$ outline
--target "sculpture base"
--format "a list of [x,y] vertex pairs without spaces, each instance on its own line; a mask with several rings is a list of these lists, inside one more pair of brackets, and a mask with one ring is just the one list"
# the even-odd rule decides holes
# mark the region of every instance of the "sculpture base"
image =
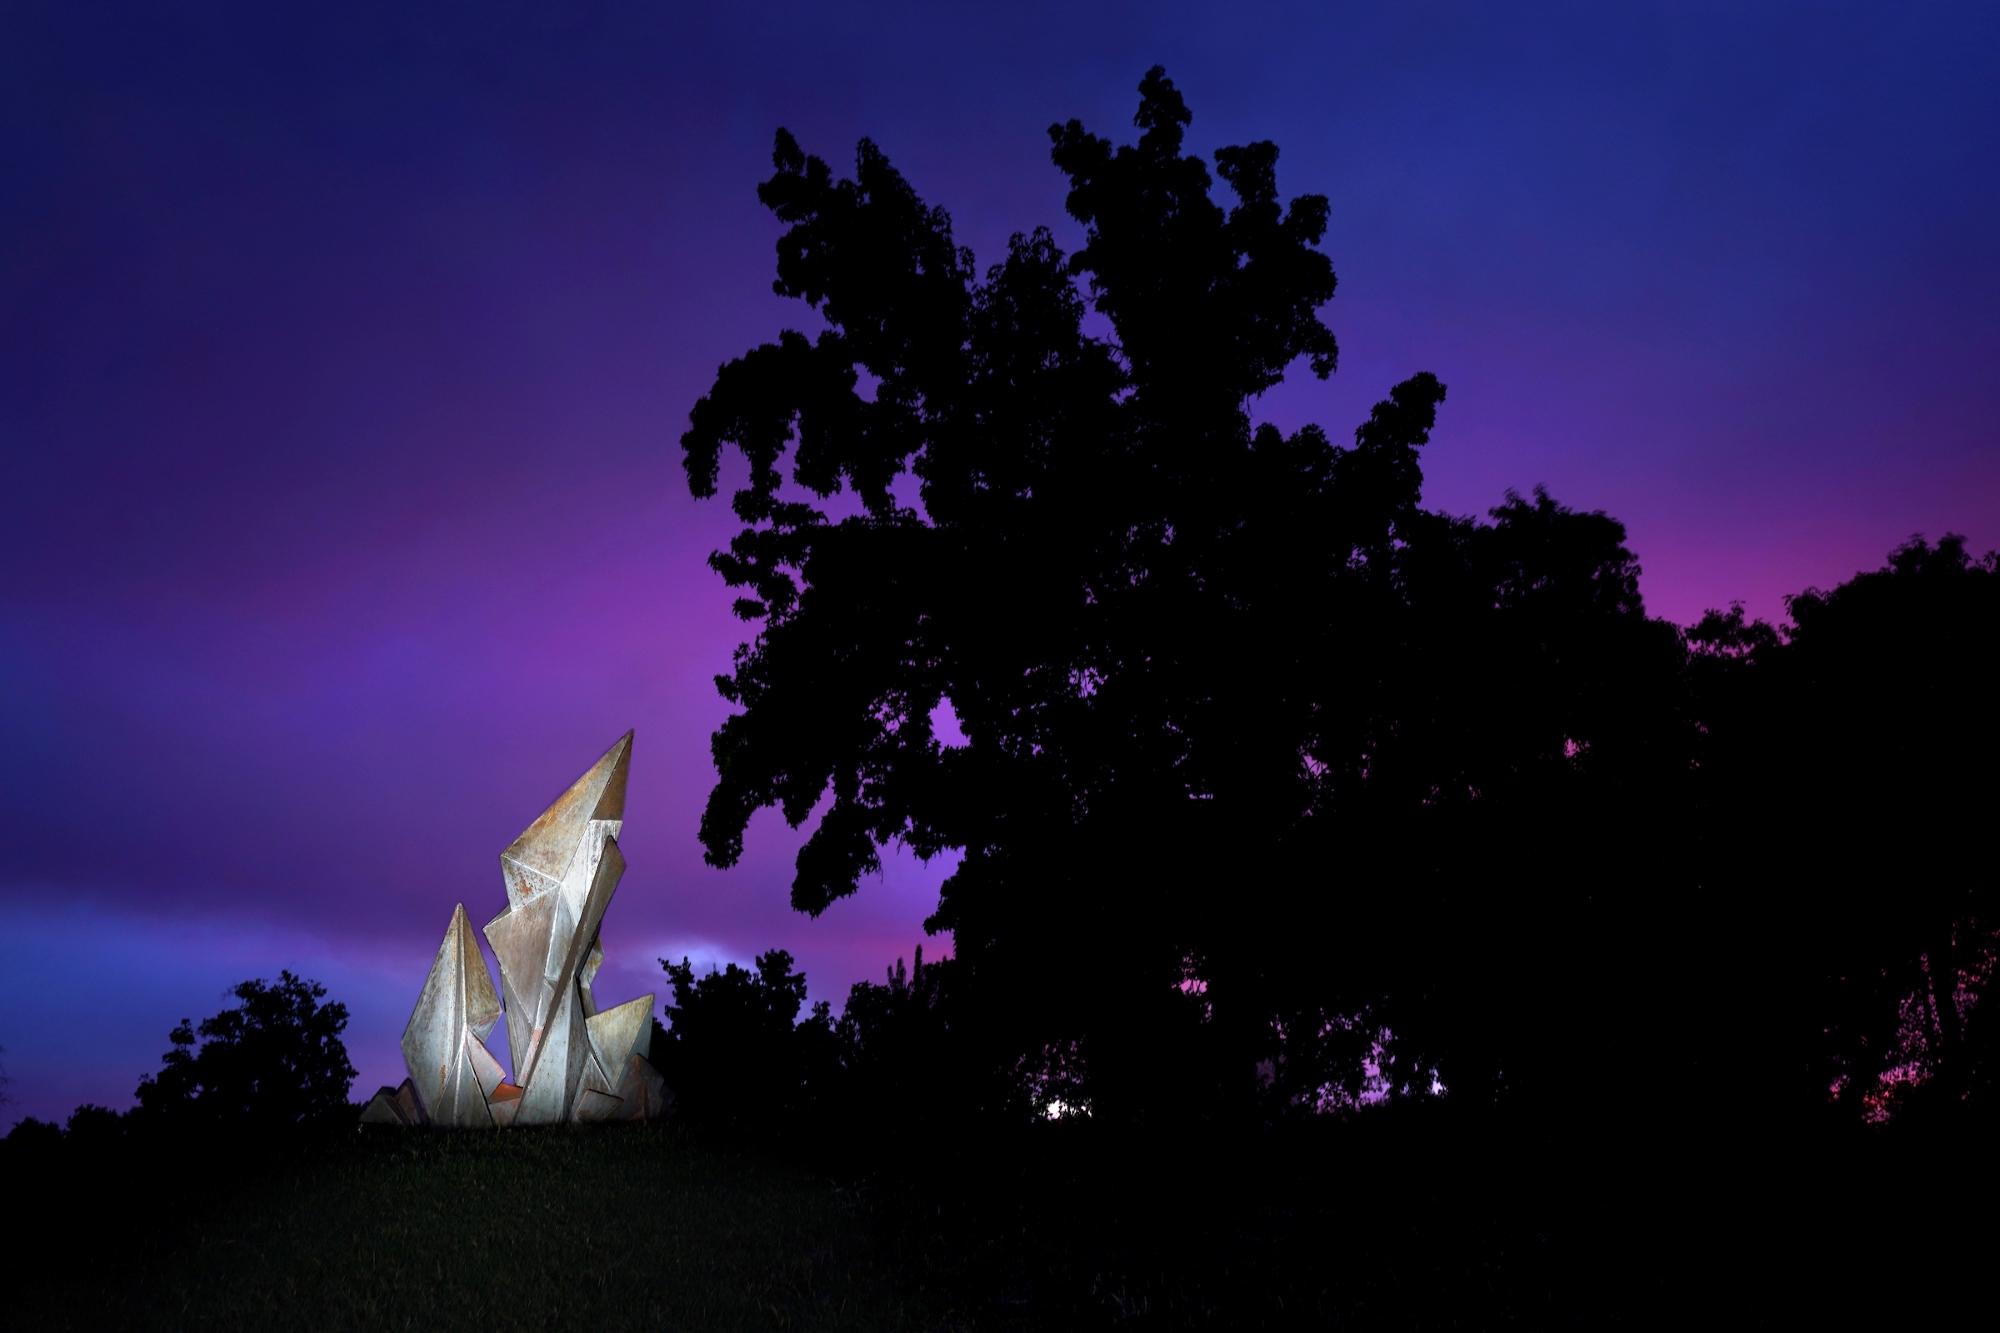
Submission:
[[364,1106],[360,1118],[361,1126],[382,1125],[401,1127],[415,1127],[429,1123],[412,1080],[406,1078],[400,1087],[393,1088],[385,1086]]
[[[569,1123],[643,1123],[668,1117],[674,1104],[674,1094],[646,1058],[636,1054],[630,1057],[616,1096],[589,1089],[589,1097],[580,1097]],[[359,1125],[416,1128],[434,1124],[425,1112],[412,1079],[407,1079],[398,1087],[383,1086],[361,1109]],[[487,1102],[495,1127],[513,1126],[522,1091],[511,1083],[501,1082]]]

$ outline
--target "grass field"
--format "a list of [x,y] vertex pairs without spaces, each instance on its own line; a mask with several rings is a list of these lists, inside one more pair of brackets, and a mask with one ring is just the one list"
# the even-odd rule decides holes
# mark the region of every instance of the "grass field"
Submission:
[[[951,1326],[951,1311],[885,1267],[857,1196],[821,1178],[694,1146],[673,1129],[624,1129],[614,1132],[551,1130],[500,1135],[392,1133],[258,1171],[230,1185],[176,1180],[190,1207],[162,1197],[120,1197],[118,1180],[100,1180],[65,1236],[29,1234],[9,1248],[25,1270],[12,1274],[9,1325],[36,1329],[507,1330],[915,1329]],[[50,1195],[36,1212],[58,1226],[61,1201]]]
[[391,1131],[345,1136],[277,1162],[218,1157],[50,1159],[36,1180],[32,1225],[8,1248],[10,1304],[22,1327],[39,1329],[700,1330],[768,1329],[1401,1328],[1512,1326],[1540,1322],[1562,1253],[1534,1230],[1537,1204],[1488,1171],[1282,1153],[1238,1157],[1056,1134],[950,1158],[913,1150],[914,1172],[846,1172],[840,1181],[802,1165],[714,1145],[673,1127],[591,1127],[488,1134]]
[[826,1150],[782,1160],[718,1145],[673,1127],[594,1127],[485,1134],[406,1131],[339,1135],[304,1152],[68,1153],[0,1161],[10,1235],[0,1249],[0,1324],[10,1329],[367,1330],[770,1330],[1779,1328],[1954,1308],[1970,1299],[1989,1308],[1995,1152],[1876,1143],[1733,1152],[1651,1136],[1583,1144],[1573,1134],[1493,1135],[1407,1117],[1234,1146],[1091,1133],[1038,1135],[957,1149],[901,1143],[872,1150],[876,1168],[825,1173]]

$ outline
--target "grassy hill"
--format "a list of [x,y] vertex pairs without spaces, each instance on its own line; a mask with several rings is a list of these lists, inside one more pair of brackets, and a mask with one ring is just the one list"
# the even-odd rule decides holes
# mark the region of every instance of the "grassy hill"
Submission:
[[190,1174],[109,1173],[85,1182],[62,1172],[44,1180],[9,1257],[13,1327],[48,1329],[544,1330],[906,1329],[948,1325],[951,1311],[886,1266],[858,1196],[819,1177],[696,1146],[675,1129],[625,1127],[613,1132],[556,1130],[483,1134],[377,1133],[233,1180],[227,1159]]
[[1677,1132],[1591,1136],[1581,1126],[1498,1132],[1406,1115],[1238,1142],[1061,1131],[963,1144],[878,1143],[835,1174],[802,1163],[837,1159],[827,1145],[789,1162],[725,1147],[674,1127],[605,1126],[501,1133],[353,1132],[277,1157],[228,1146],[138,1157],[131,1143],[0,1155],[0,1193],[10,1233],[0,1247],[1,1325],[26,1329],[619,1330],[1769,1328],[1986,1303],[1997,1153],[1987,1136],[1939,1141],[1880,1139],[1726,1145]]

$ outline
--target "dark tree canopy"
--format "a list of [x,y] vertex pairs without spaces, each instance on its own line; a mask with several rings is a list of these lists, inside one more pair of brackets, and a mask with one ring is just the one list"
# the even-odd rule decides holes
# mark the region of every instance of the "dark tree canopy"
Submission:
[[[733,504],[747,527],[714,562],[759,632],[718,687],[740,709],[714,737],[718,779],[701,826],[710,861],[733,864],[752,812],[773,805],[798,826],[831,794],[798,862],[793,904],[815,914],[855,888],[889,842],[964,853],[930,925],[951,931],[971,989],[993,995],[993,1040],[1016,1053],[1088,1047],[1099,1094],[1145,1105],[1189,1078],[1188,1050],[1218,1051],[1217,1095],[1246,1088],[1285,1011],[1337,1025],[1382,1002],[1409,950],[1382,932],[1416,928],[1464,873],[1447,851],[1401,854],[1521,792],[1575,787],[1580,771],[1633,777],[1664,718],[1635,718],[1615,674],[1673,672],[1677,639],[1645,618],[1620,526],[1537,498],[1510,498],[1488,526],[1421,511],[1419,457],[1446,391],[1429,373],[1397,385],[1343,447],[1311,425],[1288,436],[1251,420],[1252,401],[1298,361],[1327,376],[1338,350],[1318,311],[1334,294],[1323,196],[1279,202],[1274,144],[1219,149],[1215,167],[1235,203],[1216,202],[1208,165],[1182,148],[1191,113],[1157,69],[1140,84],[1139,142],[1115,147],[1073,121],[1050,132],[1087,244],[1066,257],[1046,230],[1013,238],[1007,258],[980,277],[942,210],[925,204],[871,143],[861,143],[853,179],[841,180],[782,132],[762,198],[785,224],[775,290],[813,305],[828,326],[814,338],[791,332],[723,367],[682,440],[693,492],[713,495],[724,448],[737,448],[751,469]],[[1421,1004],[1401,1022],[1404,1083],[1428,1086],[1447,1040],[1417,1041]],[[932,718],[946,700],[968,743],[942,746]],[[825,503],[846,489],[859,509],[836,521]],[[1091,954],[1090,986],[1068,985],[1080,950]],[[1085,331],[1090,308],[1109,319],[1109,337]],[[1428,971],[1456,945],[1423,943]]]
[[1698,707],[1708,725],[1710,866],[1742,908],[1740,927],[1763,952],[1735,967],[1753,1007],[1767,1013],[1753,1057],[1795,1097],[1822,1102],[1841,1118],[1879,1119],[1910,1103],[1925,1111],[1989,1095],[2000,1064],[1996,1017],[1980,1001],[2000,959],[2000,912],[1989,841],[1995,798],[2000,795],[2000,713],[1992,683],[2000,666],[2000,559],[1972,560],[1961,538],[1948,535],[1934,546],[1917,537],[1892,552],[1886,565],[1824,592],[1810,589],[1788,600],[1792,624],[1784,629],[1714,611],[1691,631]]
[[278,981],[248,980],[230,990],[240,1004],[193,1025],[185,1019],[170,1034],[173,1047],[164,1057],[161,1072],[140,1080],[134,1117],[149,1125],[283,1132],[320,1117],[349,1114],[348,1093],[355,1074],[341,1038],[349,1017],[344,1003],[324,1003],[325,986],[284,971]]
[[[1971,674],[1990,661],[1970,606],[1992,579],[1953,545],[1905,548],[1882,575],[1794,600],[1795,635],[1718,616],[1690,635],[1647,616],[1622,525],[1511,491],[1482,521],[1424,510],[1422,461],[1446,388],[1427,372],[1395,385],[1346,442],[1255,422],[1255,399],[1296,366],[1330,375],[1338,348],[1320,313],[1334,293],[1323,196],[1279,200],[1274,144],[1185,152],[1186,103],[1158,68],[1141,82],[1137,143],[1115,145],[1072,121],[1049,132],[1085,244],[1066,256],[1047,229],[1013,237],[1005,260],[981,272],[933,207],[864,139],[847,180],[782,132],[760,197],[784,224],[775,289],[817,310],[821,332],[788,332],[722,367],[681,441],[692,492],[712,497],[729,448],[749,464],[733,506],[746,527],[713,561],[756,631],[718,687],[737,708],[712,741],[718,776],[700,830],[711,863],[734,864],[755,810],[819,822],[798,856],[793,905],[815,915],[854,890],[888,844],[962,853],[929,926],[954,936],[953,1041],[1012,1071],[1080,1071],[1098,1107],[1123,1115],[1337,1107],[1378,1095],[1661,1100],[1747,1095],[1751,1065],[1804,1073],[1808,1007],[1854,993],[1878,1029],[1929,967],[1940,1052],[1980,1038],[1943,999],[1964,921],[1989,919],[1931,856],[1923,889],[1879,907],[1910,829],[1944,849],[1992,790],[1940,749],[1958,707],[1924,671]],[[1855,887],[1829,915],[1760,850],[1777,826]],[[1859,974],[1840,951],[1866,939],[1897,939],[1900,963]],[[1854,1019],[1846,1049],[1909,1048]],[[1884,838],[1851,862],[1838,852],[1871,817]],[[934,721],[948,706],[966,743],[942,744]],[[1781,680],[1794,694],[1782,710],[1758,692]]]
[[805,1005],[806,979],[784,950],[767,951],[749,969],[733,963],[698,976],[690,963],[662,960],[674,997],[666,1008],[667,1026],[655,1030],[654,1059],[676,1093],[676,1115],[699,1125],[746,1133],[762,1145],[778,1139],[847,1148],[888,1142],[906,1150],[913,1135],[959,1127],[967,1109],[1007,1112],[1015,1122],[1047,1102],[1029,1103],[1031,1079],[982,1077],[952,1030],[954,961],[926,965],[919,947],[912,968],[899,959],[881,983],[854,983],[837,1022],[827,1002]]
[[753,969],[733,963],[698,977],[687,958],[677,964],[661,960],[671,982],[672,998],[664,1007],[668,1026],[656,1029],[652,1057],[676,1097],[676,1115],[704,1123],[763,1132],[806,1111],[806,1093],[824,1083],[824,1068],[832,1059],[833,1028],[825,1004],[816,1005],[802,1024],[799,1017],[806,1000],[806,980],[783,949],[760,954]]

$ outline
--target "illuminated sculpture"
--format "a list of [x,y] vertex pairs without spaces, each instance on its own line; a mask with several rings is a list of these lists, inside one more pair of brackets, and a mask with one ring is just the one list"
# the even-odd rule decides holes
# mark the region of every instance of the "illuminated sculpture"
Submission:
[[[457,908],[401,1042],[410,1077],[400,1089],[382,1089],[363,1111],[362,1122],[475,1127],[650,1119],[663,1113],[672,1096],[648,1061],[653,995],[599,1012],[591,986],[603,959],[598,927],[626,866],[616,840],[622,826],[632,733],[628,733],[500,855],[509,907],[483,929],[501,969],[503,995],[496,995],[461,904]],[[483,1041],[504,1011],[514,1076],[509,1082]]]

